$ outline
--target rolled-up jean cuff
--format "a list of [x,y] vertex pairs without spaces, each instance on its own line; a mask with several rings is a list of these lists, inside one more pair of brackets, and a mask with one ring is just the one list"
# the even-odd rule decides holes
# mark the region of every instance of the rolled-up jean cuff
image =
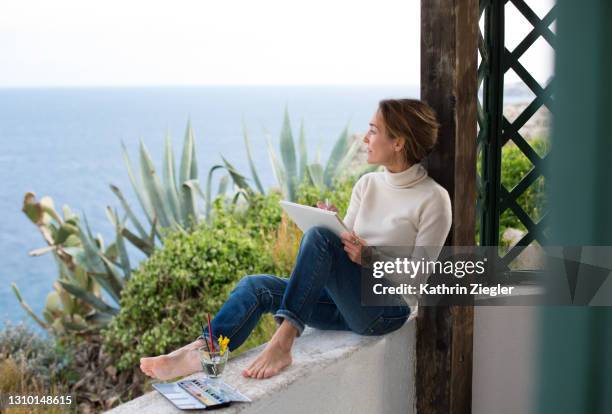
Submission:
[[298,330],[297,337],[299,337],[303,333],[305,326],[294,313],[286,309],[282,309],[277,311],[274,315],[274,319],[278,327],[282,324],[283,319],[287,320]]

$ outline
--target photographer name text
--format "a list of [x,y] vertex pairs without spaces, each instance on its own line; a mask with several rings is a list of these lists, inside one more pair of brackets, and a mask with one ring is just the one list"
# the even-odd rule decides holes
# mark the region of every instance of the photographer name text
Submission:
[[478,283],[471,283],[468,287],[457,284],[453,286],[441,285],[430,285],[425,283],[417,286],[406,284],[401,284],[398,286],[385,286],[382,284],[373,284],[373,290],[374,294],[379,295],[465,295],[486,295],[494,297],[500,295],[511,295],[515,286],[504,286],[499,284],[492,286],[485,285]]

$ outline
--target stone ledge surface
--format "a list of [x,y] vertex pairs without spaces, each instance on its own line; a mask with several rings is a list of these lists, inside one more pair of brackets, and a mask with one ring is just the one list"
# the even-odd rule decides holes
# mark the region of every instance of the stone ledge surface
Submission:
[[[328,367],[349,358],[357,352],[370,347],[376,347],[379,343],[390,340],[395,336],[404,338],[407,330],[414,331],[416,312],[413,312],[402,328],[386,335],[378,336],[364,336],[346,331],[327,331],[318,330],[307,327],[300,338],[297,338],[293,348],[293,364],[274,377],[262,380],[246,378],[241,375],[242,370],[247,367],[260,352],[264,348],[265,344],[248,351],[229,361],[222,379],[250,398],[254,402],[246,403],[232,403],[229,407],[213,410],[220,414],[257,411],[268,403],[271,396],[277,396],[298,380],[311,377],[323,371]],[[144,412],[153,414],[160,413],[183,413],[155,390],[140,397],[119,406],[107,412],[114,414],[130,414]],[[201,377],[205,375],[200,372],[185,378],[190,379]]]

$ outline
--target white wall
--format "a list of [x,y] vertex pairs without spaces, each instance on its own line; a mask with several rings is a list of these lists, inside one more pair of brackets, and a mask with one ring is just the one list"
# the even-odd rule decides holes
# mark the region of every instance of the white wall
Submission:
[[473,377],[472,414],[527,414],[532,413],[531,406],[535,397],[536,376],[535,378],[537,328],[539,308],[535,306],[476,306],[474,320]]
[[[307,330],[294,346],[294,364],[282,374],[267,380],[247,380],[239,374],[259,353],[263,346],[247,352],[231,361],[223,378],[252,398],[253,403],[237,404],[215,412],[219,413],[292,414],[332,413],[411,414],[416,413],[415,379],[416,321],[413,317],[398,331],[379,337],[365,337],[348,332]],[[538,308],[529,306],[475,306],[472,413],[477,414],[528,414],[535,394],[535,344]],[[117,408],[112,413],[119,414],[140,412],[157,413],[181,412],[154,391]]]
[[251,406],[245,413],[288,414],[336,413],[341,414],[351,413],[356,414],[360,413],[409,414],[415,413],[415,356],[416,320],[410,320],[401,328],[378,341],[367,345],[325,367],[316,374],[302,377],[285,390],[268,399],[263,399]]

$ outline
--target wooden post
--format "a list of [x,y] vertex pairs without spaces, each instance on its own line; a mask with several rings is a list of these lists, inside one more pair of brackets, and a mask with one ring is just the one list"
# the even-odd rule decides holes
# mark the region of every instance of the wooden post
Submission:
[[[477,69],[479,0],[421,0],[421,98],[436,110],[441,124],[438,147],[425,161],[430,175],[449,191],[453,209],[453,223],[446,245],[475,245],[477,98]],[[460,414],[471,413],[472,384],[473,306],[446,306],[426,307],[419,307],[417,322],[417,376],[416,380],[417,410],[419,414],[441,413]]]

